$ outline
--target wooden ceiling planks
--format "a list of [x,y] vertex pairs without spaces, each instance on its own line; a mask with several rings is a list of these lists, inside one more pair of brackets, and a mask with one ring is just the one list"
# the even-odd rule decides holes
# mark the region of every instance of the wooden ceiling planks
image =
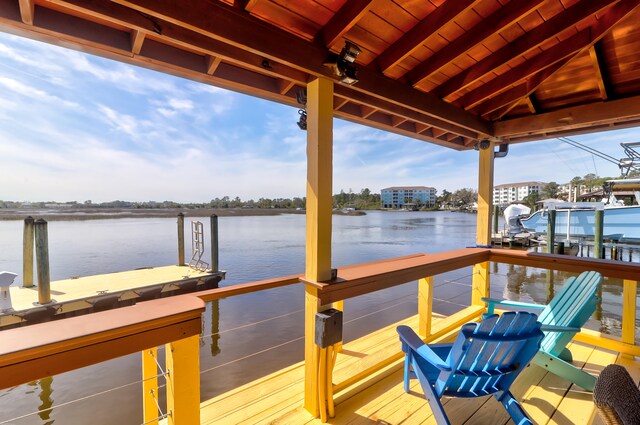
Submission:
[[[188,11],[168,0],[0,0],[0,29],[91,52],[295,106],[295,93],[315,76],[334,77],[330,69],[322,65],[349,40],[363,49],[356,62],[359,82],[352,86],[336,85],[336,116],[457,149],[471,148],[475,139],[496,135],[504,141],[521,141],[561,134],[632,125],[640,118],[620,108],[620,101],[631,101],[640,95],[640,0],[307,0],[193,0]],[[587,120],[573,118],[559,123],[537,118],[554,112],[590,106]]]

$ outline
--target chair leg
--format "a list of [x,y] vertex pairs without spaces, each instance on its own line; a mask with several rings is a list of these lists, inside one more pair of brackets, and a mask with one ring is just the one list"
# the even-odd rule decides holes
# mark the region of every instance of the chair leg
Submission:
[[438,425],[451,425],[446,415],[443,407],[438,396],[437,396],[433,387],[429,382],[426,376],[423,374],[421,369],[414,364],[413,366],[416,376],[422,387],[425,397],[427,400]]
[[588,391],[593,391],[596,381],[596,377],[570,364],[559,358],[543,352],[538,352],[533,359],[532,362],[540,366],[561,377],[570,381]]
[[504,391],[501,395],[495,394],[495,396],[503,405],[513,420],[516,425],[533,425],[533,422],[529,419],[524,410],[518,401],[513,396],[509,391]]
[[410,380],[412,372],[411,373],[410,366],[411,368],[410,361],[410,355],[408,352],[406,355],[405,353],[404,372],[404,389],[406,393],[409,393],[410,389]]

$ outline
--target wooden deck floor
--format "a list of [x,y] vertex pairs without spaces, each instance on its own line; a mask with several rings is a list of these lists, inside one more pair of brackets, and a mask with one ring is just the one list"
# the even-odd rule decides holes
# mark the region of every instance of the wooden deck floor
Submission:
[[[312,418],[302,407],[304,366],[300,363],[212,399],[201,404],[201,424],[321,424],[320,420]],[[346,389],[336,395],[336,416],[327,422],[331,424],[426,424],[435,422],[419,384],[415,380],[409,394],[404,393],[402,382],[402,359],[391,363],[373,377],[359,386]],[[512,392],[523,401],[524,408],[536,424],[602,424],[595,412],[590,393],[584,391],[534,365],[525,370],[513,385]],[[452,424],[507,424],[510,419],[500,404],[492,396],[476,399],[445,399],[444,405]],[[334,383],[345,378],[344,374],[351,370],[371,353],[385,351],[394,344],[399,352],[400,347],[394,324],[378,332],[345,345],[343,352],[339,355],[334,374]],[[616,353],[580,343],[573,343],[570,347],[574,355],[574,364],[596,375],[608,364],[617,362],[626,366],[636,381],[640,378],[640,362],[623,358]],[[417,316],[401,322],[417,328]]]
[[[109,297],[113,296],[119,301],[124,301],[144,296],[145,291],[155,287],[160,292],[175,291],[185,284],[195,286],[204,284],[205,280],[221,274],[199,271],[186,266],[162,266],[122,272],[80,277],[50,282],[52,303],[47,305],[56,309],[55,315],[90,308],[102,299],[106,302],[110,302]],[[36,286],[25,288],[21,286],[11,286],[6,298],[0,299],[0,327],[15,324],[27,319],[30,312],[38,313],[42,306],[35,304],[38,300],[38,290]]]

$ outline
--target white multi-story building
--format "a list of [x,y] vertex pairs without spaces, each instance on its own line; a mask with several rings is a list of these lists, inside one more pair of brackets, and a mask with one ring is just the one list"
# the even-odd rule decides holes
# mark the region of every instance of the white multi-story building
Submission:
[[409,204],[419,206],[434,206],[436,202],[436,189],[432,187],[418,186],[407,186],[403,187],[390,187],[381,190],[381,208],[402,208]]
[[504,206],[514,202],[518,202],[523,200],[529,195],[533,193],[539,193],[546,184],[543,182],[523,182],[519,183],[513,183],[498,185],[494,186],[493,195],[493,204],[496,205]]

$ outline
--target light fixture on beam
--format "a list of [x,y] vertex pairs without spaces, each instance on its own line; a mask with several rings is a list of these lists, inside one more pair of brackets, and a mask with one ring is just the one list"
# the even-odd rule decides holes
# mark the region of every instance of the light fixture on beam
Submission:
[[307,96],[306,89],[302,89],[297,92],[296,97],[297,102],[303,107],[298,110],[300,117],[297,123],[298,127],[305,132],[307,129],[307,114],[306,110]]
[[345,46],[339,55],[333,54],[331,56],[323,65],[330,67],[337,78],[342,82],[349,85],[352,85],[358,82],[357,75],[357,70],[354,63],[357,57],[361,52],[360,48],[353,43],[346,41]]

